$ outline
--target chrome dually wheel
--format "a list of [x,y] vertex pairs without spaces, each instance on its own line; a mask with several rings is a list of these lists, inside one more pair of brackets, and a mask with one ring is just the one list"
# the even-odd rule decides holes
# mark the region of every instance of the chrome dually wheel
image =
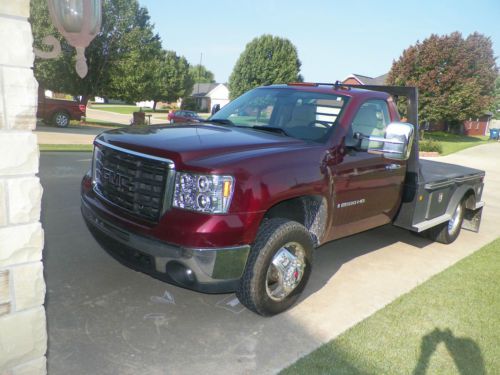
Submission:
[[458,229],[462,224],[463,218],[463,209],[464,209],[462,204],[459,204],[456,209],[452,217],[448,222],[448,231],[450,235],[453,235]]
[[466,208],[465,207],[465,201],[463,198],[458,204],[455,209],[451,217],[447,222],[440,224],[435,227],[431,228],[424,232],[422,232],[422,235],[433,241],[440,242],[440,243],[449,244],[455,241],[460,233],[464,218]]
[[275,255],[272,260],[267,272],[266,285],[266,291],[269,297],[276,301],[281,301],[293,292],[293,291],[300,283],[303,277],[306,266],[305,252],[303,248],[299,243],[291,242],[282,247]]
[[312,256],[314,244],[310,233],[304,226],[297,222],[281,218],[271,218],[263,221],[249,255],[246,266],[240,281],[236,294],[241,303],[251,310],[263,316],[270,316],[285,311],[297,301],[309,278],[312,267]]

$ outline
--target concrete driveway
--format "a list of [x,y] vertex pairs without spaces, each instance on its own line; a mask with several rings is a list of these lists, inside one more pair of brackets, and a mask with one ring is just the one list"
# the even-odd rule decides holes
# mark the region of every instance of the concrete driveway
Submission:
[[86,229],[79,212],[79,180],[90,164],[90,153],[42,153],[40,178],[44,187],[42,219],[46,234],[45,263],[49,341],[49,374],[190,374],[195,373],[266,374],[275,373],[347,329],[429,278],[500,235],[500,143],[491,143],[439,159],[487,170],[484,197],[486,202],[480,234],[463,231],[458,240],[450,246],[433,243],[392,226],[386,226],[328,244],[317,250],[312,277],[300,303],[284,314],[271,318],[263,318],[244,309],[232,295],[207,295],[182,289],[156,280],[120,265],[101,250]]

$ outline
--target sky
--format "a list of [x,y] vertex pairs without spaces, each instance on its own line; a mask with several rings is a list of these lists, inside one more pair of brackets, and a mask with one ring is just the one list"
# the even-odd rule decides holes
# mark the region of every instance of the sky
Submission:
[[[198,64],[201,58],[204,66],[214,73],[217,82],[227,82],[239,56],[251,40],[263,34],[271,34],[289,39],[296,47],[302,64],[301,73],[307,82],[332,82],[343,79],[353,73],[374,77],[388,72],[394,60],[399,58],[404,49],[434,34],[442,35],[457,31],[461,32],[464,37],[476,31],[491,38],[495,57],[500,55],[500,0],[416,0],[412,1],[354,0],[347,1],[329,0],[215,0],[211,1],[195,0],[168,1],[158,0],[139,0],[140,4],[148,9],[155,30],[161,37],[164,49],[172,50],[186,57],[191,64]],[[500,67],[500,59],[496,62]]]

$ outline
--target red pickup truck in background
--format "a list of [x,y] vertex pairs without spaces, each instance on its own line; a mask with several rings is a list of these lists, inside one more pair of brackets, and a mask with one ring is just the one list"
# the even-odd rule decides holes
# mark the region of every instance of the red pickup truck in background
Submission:
[[[89,229],[104,248],[117,259],[132,268],[177,285],[203,292],[218,293],[235,292],[240,301],[251,310],[262,315],[273,315],[284,311],[297,300],[311,273],[313,250],[324,243],[390,223],[443,243],[453,243],[462,228],[477,231],[481,220],[484,171],[418,158],[418,90],[410,87],[371,86],[353,87],[341,84],[298,83],[257,88],[234,100],[204,122],[171,126],[154,126],[106,131],[95,139],[92,167],[82,180],[82,212]],[[395,101],[400,97],[407,97],[409,123],[401,123]]]
[[80,121],[86,114],[86,106],[80,102],[68,100],[56,99],[48,98],[46,97],[43,89],[39,89],[38,96],[38,101],[37,118],[41,118],[46,122],[51,123],[58,127],[67,127],[72,119]]

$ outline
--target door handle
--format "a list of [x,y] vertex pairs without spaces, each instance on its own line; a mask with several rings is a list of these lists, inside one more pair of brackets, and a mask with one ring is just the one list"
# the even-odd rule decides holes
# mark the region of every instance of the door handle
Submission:
[[389,164],[385,166],[385,169],[388,170],[397,170],[401,168],[401,165],[397,164]]

